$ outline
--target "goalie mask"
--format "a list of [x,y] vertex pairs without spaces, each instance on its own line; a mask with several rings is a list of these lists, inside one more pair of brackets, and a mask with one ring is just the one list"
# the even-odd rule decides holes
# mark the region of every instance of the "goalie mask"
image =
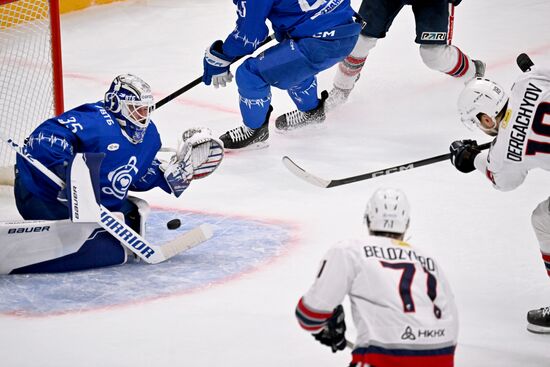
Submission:
[[144,138],[146,130],[150,122],[150,115],[154,109],[154,100],[152,95],[150,86],[139,77],[129,74],[124,74],[116,77],[111,84],[104,98],[105,107],[113,114],[120,125],[124,134],[132,143],[137,144],[142,142]]
[[393,189],[378,189],[372,196],[367,204],[364,216],[365,221],[369,230],[373,232],[385,232],[401,234],[405,233],[409,225],[410,215],[410,209],[408,201],[405,195],[401,190]]
[[[499,121],[497,121],[497,117],[506,106],[509,98],[507,94],[501,86],[490,80],[483,78],[475,78],[467,84],[459,96],[458,103],[458,109],[463,123],[469,128],[476,126],[486,133],[492,136],[496,136],[498,131]],[[493,120],[493,126],[483,126],[480,118],[481,114],[485,114]]]

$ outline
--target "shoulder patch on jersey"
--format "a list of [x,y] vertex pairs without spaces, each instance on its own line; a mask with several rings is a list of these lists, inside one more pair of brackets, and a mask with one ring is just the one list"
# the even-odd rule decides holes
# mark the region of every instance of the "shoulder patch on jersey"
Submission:
[[118,150],[120,146],[119,145],[118,143],[112,143],[108,145],[107,149],[110,151],[114,151]]
[[407,247],[412,247],[407,243],[405,242],[400,240],[392,239],[392,243],[396,244],[395,245]]
[[507,127],[512,116],[512,110],[508,108],[503,119],[500,127],[504,129]]

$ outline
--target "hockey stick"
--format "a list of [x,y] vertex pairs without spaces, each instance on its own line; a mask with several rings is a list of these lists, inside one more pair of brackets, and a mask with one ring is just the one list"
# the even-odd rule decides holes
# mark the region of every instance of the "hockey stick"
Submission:
[[[328,180],[317,176],[305,170],[299,166],[287,156],[282,157],[283,163],[288,170],[298,177],[308,182],[313,185],[324,188],[328,188],[343,185],[394,173],[404,171],[411,169],[443,161],[450,159],[451,154],[448,153],[437,156],[388,168],[383,170],[375,171],[345,178]],[[478,149],[483,150],[489,148],[491,143],[487,143],[478,146]]]
[[[176,98],[187,91],[198,85],[202,82],[202,74],[201,76],[179,89],[167,96],[162,99],[155,104],[155,109],[157,109]],[[258,48],[259,48],[267,44],[275,38],[274,34],[270,34],[264,41],[259,44]],[[244,57],[249,55],[244,55],[235,59],[231,64],[233,64]]]
[[[147,240],[137,233],[114,215],[106,208],[100,204],[100,219],[97,223],[130,250],[147,263],[154,264],[164,261],[212,237],[213,232],[210,226],[206,224],[202,224],[163,246],[158,246],[150,244]],[[49,169],[40,162],[36,160],[29,154],[24,152],[22,148],[11,139],[7,138],[2,134],[0,134],[0,139],[10,146],[14,151],[47,177],[61,189],[65,188],[65,183]]]

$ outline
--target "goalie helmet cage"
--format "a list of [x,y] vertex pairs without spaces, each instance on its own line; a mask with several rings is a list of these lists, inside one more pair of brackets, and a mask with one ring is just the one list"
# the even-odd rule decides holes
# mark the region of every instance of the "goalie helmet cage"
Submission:
[[[4,134],[21,143],[38,124],[47,119],[63,112],[63,92],[60,33],[59,0],[0,0],[0,129]],[[15,154],[4,144],[0,144],[0,184],[9,184],[13,173],[13,165],[15,161]]]

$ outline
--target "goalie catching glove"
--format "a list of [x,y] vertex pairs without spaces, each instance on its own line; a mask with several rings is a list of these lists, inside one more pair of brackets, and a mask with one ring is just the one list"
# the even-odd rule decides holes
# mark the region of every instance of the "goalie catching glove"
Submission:
[[339,350],[344,350],[346,347],[346,343],[345,334],[346,328],[344,311],[342,305],[338,305],[334,310],[332,316],[327,320],[327,324],[322,331],[313,335],[318,341],[322,344],[330,347],[333,353],[337,352]]
[[173,155],[168,163],[164,163],[161,167],[164,171],[164,176],[174,195],[178,198],[187,187],[193,179],[200,179],[209,175],[216,170],[223,159],[224,155],[223,143],[218,139],[213,137],[211,131],[207,128],[192,128],[185,131],[182,135],[182,139],[179,143],[175,154]]

